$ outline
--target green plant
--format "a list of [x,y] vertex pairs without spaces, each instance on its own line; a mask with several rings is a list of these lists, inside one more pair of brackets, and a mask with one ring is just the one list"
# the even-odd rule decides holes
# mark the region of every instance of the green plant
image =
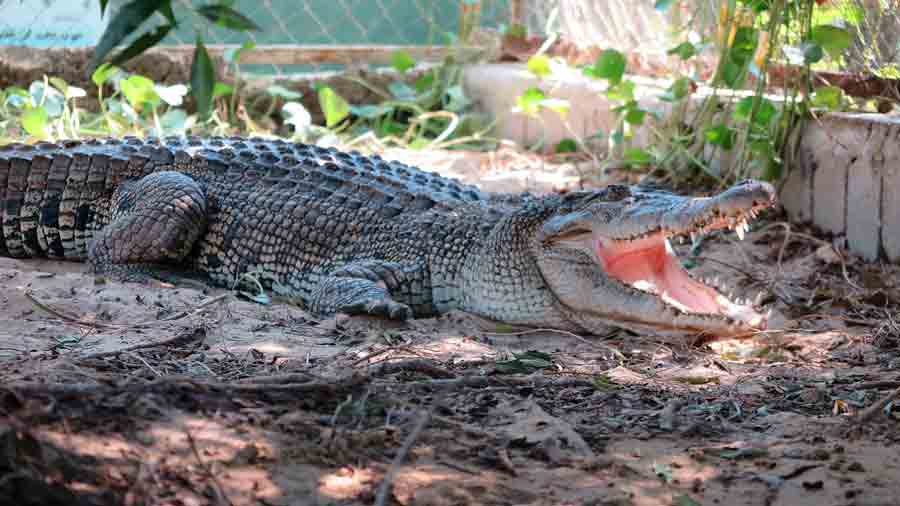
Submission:
[[[161,42],[178,24],[172,5],[172,0],[133,0],[121,6],[109,22],[95,49],[92,65],[95,68],[106,62],[112,65],[120,65]],[[199,116],[205,119],[211,112],[217,80],[212,60],[198,31],[191,72],[191,93],[195,100]],[[218,26],[237,31],[258,31],[259,27],[250,19],[236,10],[231,5],[234,1],[223,0],[192,8],[197,15]],[[142,34],[136,38],[126,47],[117,53],[111,54],[115,47],[123,42],[156,13],[160,14],[166,19],[166,23]],[[100,0],[101,14],[105,14],[109,0]]]
[[[614,49],[605,50],[591,65],[582,66],[582,75],[607,83],[603,94],[613,107],[617,120],[608,132],[598,132],[593,138],[608,138],[608,148],[601,161],[594,155],[601,170],[611,166],[651,166],[676,179],[707,177],[723,183],[750,176],[771,180],[780,177],[788,158],[782,154],[793,149],[798,124],[815,111],[840,109],[847,104],[842,91],[834,86],[813,89],[811,76],[814,66],[838,63],[851,42],[850,32],[843,25],[854,20],[838,21],[833,12],[824,17],[825,2],[813,0],[722,0],[709,33],[680,40],[667,52],[684,61],[711,55],[716,63],[711,78],[705,83],[690,75],[672,75],[669,86],[655,98],[663,105],[663,111],[649,110],[635,98],[636,83],[627,76],[625,55]],[[519,96],[515,110],[539,118],[542,110],[550,109],[565,117],[568,109],[538,86]],[[799,68],[800,80],[786,85],[776,97],[768,82],[768,68],[784,54],[782,64]],[[547,44],[528,61],[528,69],[542,80],[564,64],[543,54]],[[568,151],[574,145],[588,152],[592,146],[569,130],[574,136],[556,151]],[[652,142],[639,146],[633,145],[634,132],[645,128]],[[655,8],[665,11],[677,3],[673,0],[658,0]],[[703,96],[696,95],[699,88],[705,89]],[[696,2],[698,11],[706,3]],[[731,163],[709,163],[724,159]]]

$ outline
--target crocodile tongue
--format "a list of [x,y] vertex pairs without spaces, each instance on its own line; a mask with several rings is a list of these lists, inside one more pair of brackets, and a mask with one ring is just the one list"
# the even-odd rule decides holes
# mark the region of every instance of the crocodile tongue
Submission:
[[609,276],[643,291],[655,294],[660,297],[668,304],[684,312],[698,314],[719,314],[758,328],[764,323],[765,318],[753,309],[752,305],[742,305],[731,301],[711,287],[692,278],[682,266],[667,237],[660,232],[643,238],[631,241],[611,241],[603,239],[595,240],[595,250],[601,265]]

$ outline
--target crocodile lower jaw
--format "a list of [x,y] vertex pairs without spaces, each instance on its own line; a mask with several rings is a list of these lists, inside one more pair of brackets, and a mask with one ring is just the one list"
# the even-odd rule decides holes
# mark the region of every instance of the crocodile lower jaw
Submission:
[[[669,241],[670,234],[659,231],[634,240],[614,241],[602,238],[594,238],[594,250],[601,265],[609,276],[624,284],[659,297],[668,305],[686,314],[722,316],[751,328],[760,329],[765,327],[766,317],[757,311],[750,302],[730,300],[712,287],[692,277],[681,264]],[[743,222],[736,227],[743,227]],[[742,238],[744,230],[740,231]]]

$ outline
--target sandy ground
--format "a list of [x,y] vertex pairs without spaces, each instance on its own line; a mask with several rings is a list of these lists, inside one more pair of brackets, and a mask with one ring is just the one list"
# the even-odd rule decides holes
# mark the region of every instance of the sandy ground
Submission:
[[[0,497],[25,505],[352,505],[390,504],[413,505],[893,505],[900,496],[899,407],[887,397],[900,386],[900,326],[893,319],[900,303],[898,268],[845,259],[807,230],[787,229],[773,213],[740,243],[732,234],[712,234],[697,248],[677,246],[690,265],[771,309],[780,329],[744,339],[695,346],[660,342],[623,332],[607,336],[578,336],[547,330],[522,332],[460,314],[396,325],[366,318],[315,320],[301,309],[278,300],[262,305],[225,291],[187,285],[172,288],[96,282],[77,264],[0,259],[0,375]],[[461,174],[472,180],[490,171],[489,163]]]

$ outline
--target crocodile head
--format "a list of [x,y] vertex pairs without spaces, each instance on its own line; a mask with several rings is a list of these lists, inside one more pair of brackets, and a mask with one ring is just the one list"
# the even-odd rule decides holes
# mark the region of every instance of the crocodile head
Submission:
[[533,246],[538,267],[565,318],[588,330],[597,332],[612,325],[657,335],[692,334],[707,338],[726,337],[752,333],[766,327],[766,318],[750,304],[730,300],[710,286],[695,278],[683,268],[670,243],[674,236],[696,234],[719,228],[733,228],[742,239],[750,221],[759,211],[775,204],[775,189],[769,183],[747,180],[711,197],[690,198],[664,192],[614,185],[597,192],[587,192],[569,196],[573,205],[565,207],[542,223]]

